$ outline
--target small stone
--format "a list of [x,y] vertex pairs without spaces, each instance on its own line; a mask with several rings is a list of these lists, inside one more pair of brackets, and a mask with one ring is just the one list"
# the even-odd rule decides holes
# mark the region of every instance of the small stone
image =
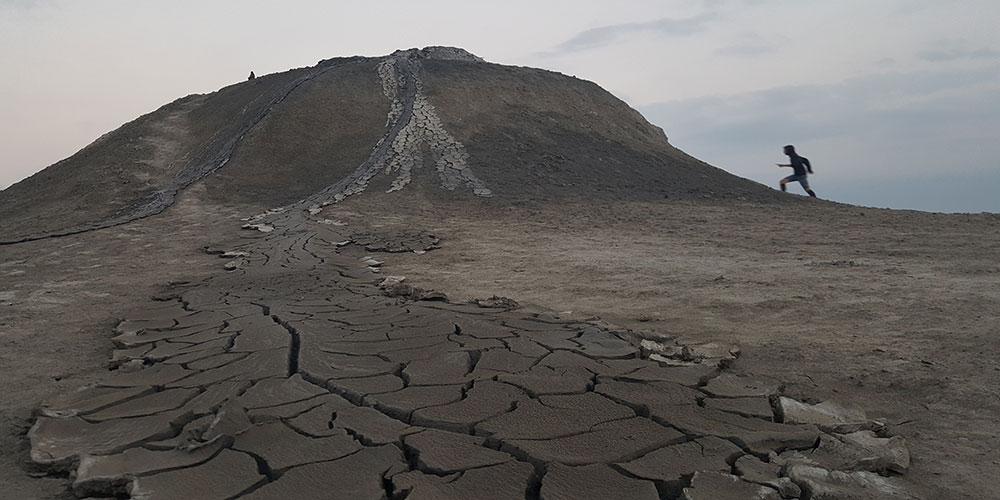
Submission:
[[853,472],[829,471],[823,468],[801,464],[792,464],[787,469],[787,476],[802,488],[803,495],[811,500],[918,500],[920,497],[910,491],[906,484],[901,479],[884,477],[874,473],[865,471]]
[[691,486],[683,489],[682,500],[721,500],[725,499],[756,500],[781,500],[779,493],[773,489],[763,486],[743,481],[739,477],[717,472],[696,472],[691,481]]
[[895,436],[888,438],[879,438],[873,431],[860,431],[847,435],[820,435],[820,445],[808,455],[810,459],[829,469],[842,470],[860,470],[876,472],[890,471],[903,474],[909,466],[910,458],[903,436]]
[[826,432],[847,433],[863,430],[872,430],[875,424],[867,420],[865,413],[859,408],[850,407],[831,400],[812,405],[800,402],[788,397],[779,397],[778,402],[778,411],[784,422],[793,423],[815,424]]
[[798,498],[801,494],[801,489],[787,477],[780,477],[781,466],[775,463],[765,463],[758,458],[752,455],[745,455],[736,460],[735,469],[741,478],[747,481],[771,487],[779,491],[783,498]]

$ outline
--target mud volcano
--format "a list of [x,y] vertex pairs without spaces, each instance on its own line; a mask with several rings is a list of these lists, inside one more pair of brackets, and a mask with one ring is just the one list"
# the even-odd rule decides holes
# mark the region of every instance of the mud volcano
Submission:
[[802,203],[703,163],[671,147],[661,130],[592,83],[541,70],[492,65],[460,49],[435,47],[378,57],[322,60],[317,66],[261,77],[210,94],[185,97],[108,134],[77,154],[0,193],[0,237],[8,246],[113,228],[169,213],[182,196],[197,196],[215,218],[222,207],[259,207],[228,234],[200,234],[205,250],[224,258],[209,279],[167,284],[152,300],[112,314],[119,317],[106,378],[43,404],[29,432],[33,467],[52,476],[68,473],[67,486],[79,497],[246,499],[611,499],[916,499],[904,480],[910,457],[901,438],[883,436],[883,425],[853,409],[830,403],[810,405],[782,396],[781,381],[740,377],[725,369],[740,352],[735,346],[687,343],[666,334],[619,329],[591,318],[519,308],[514,297],[461,302],[379,271],[395,252],[432,252],[444,243],[432,234],[343,225],[336,217],[337,204],[356,196],[382,197],[388,206],[416,197],[438,206],[472,204],[499,209],[539,199],[740,199],[779,205]]

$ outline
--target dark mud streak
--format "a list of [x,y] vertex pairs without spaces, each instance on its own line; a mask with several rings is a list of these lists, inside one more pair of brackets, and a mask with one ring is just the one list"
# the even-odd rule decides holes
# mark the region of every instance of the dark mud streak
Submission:
[[332,203],[336,195],[341,194],[350,186],[359,180],[372,177],[376,173],[388,162],[392,152],[392,146],[396,138],[411,120],[417,92],[415,63],[403,58],[397,58],[395,70],[403,85],[397,89],[397,95],[403,106],[402,111],[389,126],[386,133],[375,146],[367,159],[359,165],[351,175],[300,202],[300,205],[322,206]]
[[[272,110],[303,84],[332,70],[353,62],[328,63],[314,67],[309,73],[272,93],[271,99],[260,107],[250,120],[242,120],[236,123],[237,130],[230,134],[216,133],[205,147],[187,163],[183,169],[166,185],[150,194],[143,200],[122,208],[113,216],[107,219],[71,227],[40,235],[32,235],[12,240],[0,240],[0,245],[7,245],[67,236],[113,227],[161,213],[173,204],[178,194],[192,184],[214,173],[226,164],[248,133],[269,115]],[[262,93],[249,104],[247,108],[266,94]]]

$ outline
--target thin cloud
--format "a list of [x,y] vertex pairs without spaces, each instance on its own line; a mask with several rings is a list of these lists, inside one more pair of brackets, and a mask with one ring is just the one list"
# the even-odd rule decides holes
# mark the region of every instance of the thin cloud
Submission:
[[988,48],[972,49],[935,50],[922,52],[917,55],[922,60],[933,62],[948,62],[962,60],[993,60],[1000,59],[1000,51]]
[[713,14],[702,14],[702,15],[681,19],[665,18],[647,22],[618,24],[589,29],[581,32],[544,53],[548,55],[583,51],[612,43],[628,36],[641,33],[650,33],[665,36],[689,36],[704,31],[708,23],[719,16]]
[[40,7],[51,2],[44,0],[0,0],[0,8],[7,8],[28,10]]
[[722,57],[745,58],[751,58],[756,57],[773,52],[778,48],[774,45],[734,45],[715,50],[714,54]]
[[[800,144],[814,163],[822,167],[825,197],[873,206],[886,206],[885,192],[860,193],[850,186],[871,182],[878,185],[887,193],[895,193],[891,206],[941,211],[1000,211],[1000,199],[989,194],[1000,190],[999,147],[992,134],[1000,127],[1000,66],[959,71],[945,70],[912,73],[894,72],[855,78],[834,84],[786,87],[729,96],[713,96],[641,106],[640,110],[652,122],[663,128],[675,146],[718,166],[773,186],[777,170],[771,165],[783,144]],[[953,195],[962,186],[979,186],[968,196]],[[894,181],[901,179],[908,183],[905,187]]]

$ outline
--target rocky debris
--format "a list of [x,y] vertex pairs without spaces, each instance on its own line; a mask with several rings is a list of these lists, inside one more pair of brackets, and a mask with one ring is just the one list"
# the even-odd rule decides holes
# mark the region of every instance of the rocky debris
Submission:
[[819,446],[808,455],[809,459],[830,470],[886,472],[904,473],[908,469],[910,461],[909,453],[903,437],[899,436],[880,438],[872,431],[859,431],[845,435],[821,435]]
[[[330,219],[320,219],[316,221],[316,223],[334,226],[344,226],[348,225],[347,223]],[[310,209],[310,213],[313,214],[313,210],[318,210],[316,209]]]
[[618,473],[606,465],[598,464],[575,467],[571,467],[556,463],[549,467],[542,481],[539,500],[601,500],[613,498],[624,498],[636,500],[659,500],[659,496],[653,482],[629,478]]
[[494,295],[486,299],[472,299],[470,302],[482,308],[487,308],[513,310],[519,308],[520,304],[515,300],[505,297]]
[[[381,231],[363,231],[355,232],[350,235],[350,241],[370,252],[376,252],[399,253],[421,251],[428,251],[438,248],[441,240],[435,235],[412,231],[379,230]],[[371,260],[378,262],[370,256],[366,256],[361,260]]]
[[[253,220],[276,228],[270,234],[253,238],[240,250],[254,256],[238,273],[223,273],[161,304],[130,311],[116,328],[114,363],[119,367],[98,383],[43,405],[29,434],[32,462],[54,470],[75,470],[77,494],[121,497],[127,488],[135,498],[326,498],[332,490],[349,498],[484,498],[577,498],[627,496],[633,498],[778,498],[829,490],[846,495],[876,479],[859,472],[905,470],[908,458],[902,438],[882,438],[870,432],[841,435],[822,432],[804,412],[787,411],[785,422],[772,420],[766,403],[781,391],[778,381],[749,379],[724,372],[720,359],[732,349],[702,345],[690,350],[665,336],[646,335],[679,348],[669,362],[657,362],[625,332],[571,317],[446,302],[411,302],[385,297],[371,277],[359,278],[357,257],[344,256],[328,241],[343,241],[345,230],[305,220],[304,210],[279,210]],[[403,279],[383,279],[382,289]]]
[[225,270],[230,271],[234,271],[245,265],[247,262],[241,259],[236,259],[228,262],[223,266]]
[[365,264],[366,265],[370,267],[379,267],[384,263],[383,261],[379,261],[369,256],[366,256],[361,259]]
[[485,60],[463,49],[455,47],[439,46],[430,46],[420,49],[415,48],[395,51],[390,55],[396,57],[406,57],[415,58],[434,59],[453,60],[469,62],[486,62]]
[[722,500],[726,499],[755,500],[782,500],[777,491],[768,487],[743,481],[738,476],[716,472],[696,472],[691,481],[691,486],[683,489],[682,500]]
[[908,491],[904,483],[898,479],[885,477],[866,471],[851,472],[831,471],[819,467],[801,464],[788,466],[786,473],[788,477],[801,487],[804,496],[812,500],[914,500],[921,498]]
[[259,224],[247,223],[242,226],[242,229],[251,230],[255,230],[259,231],[263,233],[269,233],[275,230],[274,226],[266,224]]
[[415,287],[405,283],[398,277],[388,277],[381,281],[379,285],[382,295],[389,297],[400,298],[417,301],[447,301],[447,297],[444,293]]
[[717,367],[725,367],[741,355],[740,349],[736,346],[713,343],[681,343],[673,336],[650,331],[638,330],[627,330],[621,333],[623,337],[638,345],[644,356],[652,360],[671,366],[707,365]]
[[827,432],[844,434],[864,430],[873,430],[883,427],[879,423],[868,420],[863,410],[854,407],[850,407],[837,402],[829,400],[813,405],[797,401],[791,398],[782,396],[777,399],[776,409],[781,421],[789,423],[797,423],[814,424]]
[[771,487],[778,491],[782,498],[799,498],[801,494],[801,489],[787,477],[781,477],[781,466],[774,463],[767,463],[751,455],[744,455],[735,461],[735,470],[743,480]]

